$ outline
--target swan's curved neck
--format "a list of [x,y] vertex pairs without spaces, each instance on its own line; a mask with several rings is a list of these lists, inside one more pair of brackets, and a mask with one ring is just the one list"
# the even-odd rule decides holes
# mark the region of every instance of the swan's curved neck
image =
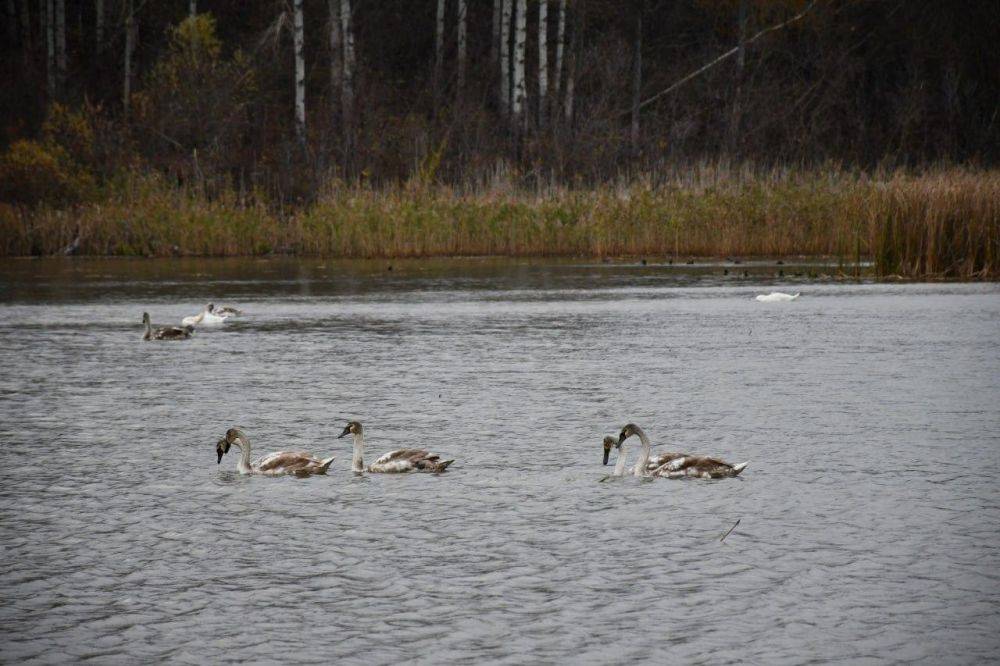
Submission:
[[252,474],[253,470],[250,462],[251,448],[249,440],[246,436],[241,434],[232,444],[240,449],[241,455],[237,462],[237,471],[242,474]]
[[639,458],[636,463],[634,474],[637,476],[646,476],[646,468],[651,455],[651,444],[649,439],[641,428],[635,426],[635,431],[641,442],[641,448]]
[[364,437],[362,432],[356,432],[352,434],[354,443],[352,462],[352,472],[364,472],[363,457]]
[[152,330],[151,321],[148,317],[145,321],[146,336],[149,337],[152,335]]
[[613,476],[623,476],[624,474],[627,456],[627,445],[624,441],[618,448],[618,456],[615,467],[613,472]]

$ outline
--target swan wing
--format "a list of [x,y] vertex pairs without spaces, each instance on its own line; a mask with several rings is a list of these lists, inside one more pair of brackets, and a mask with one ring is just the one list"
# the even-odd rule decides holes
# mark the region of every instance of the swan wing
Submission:
[[441,461],[440,456],[421,449],[399,449],[387,453],[378,458],[370,465],[369,470],[373,472],[392,473],[400,473],[414,471],[420,471],[443,472],[453,461]]
[[260,472],[266,474],[282,474],[308,470],[310,467],[322,465],[322,462],[306,452],[299,452],[284,451],[271,453],[261,458],[255,465]]

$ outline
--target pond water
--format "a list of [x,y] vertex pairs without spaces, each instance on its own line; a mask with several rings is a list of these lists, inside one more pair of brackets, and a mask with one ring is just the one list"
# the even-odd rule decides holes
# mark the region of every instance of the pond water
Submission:
[[[526,663],[802,663],[811,661],[969,663],[996,660],[1000,642],[1000,288],[994,284],[851,284],[807,278],[833,269],[812,267],[800,278],[775,278],[775,267],[667,266],[538,261],[389,262],[5,260],[0,272],[0,660],[211,663],[228,661]],[[740,478],[714,481],[603,479],[601,440],[631,420],[644,427],[656,446],[751,462]],[[238,476],[233,452],[216,465],[215,441],[234,424],[244,427],[259,454],[286,448],[338,456],[329,474],[305,479]],[[418,446],[457,460],[445,475],[351,475],[349,439],[336,439],[349,417],[365,423],[369,459],[392,448]],[[140,341],[143,310],[158,324],[174,324],[209,301],[245,308],[244,317],[177,343]],[[752,296],[776,288],[803,293],[793,303],[757,303]]]

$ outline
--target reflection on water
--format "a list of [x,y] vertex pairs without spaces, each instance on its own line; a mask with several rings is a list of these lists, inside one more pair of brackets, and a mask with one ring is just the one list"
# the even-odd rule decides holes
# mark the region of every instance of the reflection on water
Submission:
[[[212,662],[234,660],[389,663],[399,661],[619,662],[624,660],[779,663],[811,660],[969,662],[993,660],[1000,645],[1000,493],[1000,290],[996,285],[844,285],[775,274],[772,265],[753,266],[755,277],[723,275],[724,268],[493,261],[365,262],[189,261],[7,261],[0,264],[0,581],[1,659]],[[601,439],[631,419],[644,427],[657,445],[752,461],[743,477],[724,481],[601,481]],[[328,477],[241,478],[232,455],[215,465],[215,440],[236,423],[246,428],[259,454],[284,447],[338,456]],[[458,461],[446,475],[352,476],[349,441],[335,439],[349,417],[365,422],[370,458],[396,446],[424,446]],[[175,323],[209,301],[246,307],[247,316],[182,343],[140,343],[142,310],[160,324]],[[804,293],[796,303],[756,304],[752,295],[783,286]],[[723,543],[718,539],[738,518],[742,523]]]

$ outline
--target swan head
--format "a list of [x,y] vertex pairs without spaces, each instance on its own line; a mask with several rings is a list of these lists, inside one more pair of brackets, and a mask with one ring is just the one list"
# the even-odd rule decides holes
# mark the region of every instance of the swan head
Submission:
[[142,319],[144,324],[147,324],[151,322],[150,316],[148,312],[143,312],[143,317]]
[[183,327],[185,331],[186,330],[189,335],[193,334],[195,329],[196,328],[192,325],[186,325]]
[[608,464],[610,452],[612,448],[619,448],[619,440],[612,436],[605,436],[603,442],[603,464],[606,465]]
[[218,459],[217,464],[221,464],[221,460],[226,452],[227,454],[231,445],[226,436],[218,440],[216,448]]
[[214,312],[214,303],[208,303],[206,307],[206,311],[210,313]]
[[341,434],[337,438],[342,438],[350,434],[363,434],[363,429],[362,424],[358,421],[350,421],[345,427]]
[[629,422],[621,431],[618,440],[619,445],[623,443],[626,439],[638,433],[640,428],[634,424]]

